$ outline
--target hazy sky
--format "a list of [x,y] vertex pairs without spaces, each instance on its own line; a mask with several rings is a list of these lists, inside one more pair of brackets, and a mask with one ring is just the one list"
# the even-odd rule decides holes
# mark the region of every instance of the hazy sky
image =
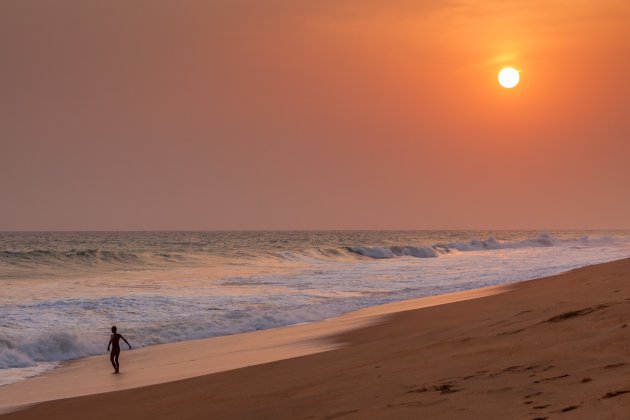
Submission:
[[[189,1],[1,0],[0,11],[0,230],[185,229],[253,229],[630,228],[630,2],[626,0],[450,0],[223,0]],[[501,89],[496,80],[497,72],[506,64],[521,70],[521,84],[513,90]]]

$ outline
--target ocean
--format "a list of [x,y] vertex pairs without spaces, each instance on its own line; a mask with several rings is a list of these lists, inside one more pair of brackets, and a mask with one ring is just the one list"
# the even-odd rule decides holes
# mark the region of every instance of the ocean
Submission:
[[320,231],[295,231],[288,232],[0,232],[0,385],[16,382],[54,368],[64,361],[91,355],[105,354],[111,326],[115,324],[134,347],[217,336],[321,320],[364,307],[412,298],[434,295],[547,276],[582,266],[630,257],[630,231]]

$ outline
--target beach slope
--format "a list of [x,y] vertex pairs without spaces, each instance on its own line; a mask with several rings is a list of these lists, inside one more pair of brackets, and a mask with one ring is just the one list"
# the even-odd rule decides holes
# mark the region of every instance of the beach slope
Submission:
[[343,345],[332,350],[188,379],[118,391],[45,402],[5,415],[2,419],[97,419],[120,415],[135,418],[171,419],[194,418],[521,418],[627,418],[630,406],[630,259],[583,268],[555,276],[511,285],[508,292],[452,303],[393,313],[361,327],[341,332],[334,340]]

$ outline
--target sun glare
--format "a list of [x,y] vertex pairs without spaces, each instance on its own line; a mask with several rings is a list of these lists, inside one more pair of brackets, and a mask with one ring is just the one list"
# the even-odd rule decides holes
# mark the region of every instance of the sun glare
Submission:
[[520,78],[519,72],[515,68],[508,67],[501,70],[498,75],[498,80],[500,85],[505,88],[511,89],[518,85]]

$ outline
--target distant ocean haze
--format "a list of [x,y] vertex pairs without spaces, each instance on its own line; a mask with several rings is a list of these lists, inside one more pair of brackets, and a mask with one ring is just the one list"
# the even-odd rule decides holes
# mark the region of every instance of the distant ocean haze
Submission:
[[363,307],[411,298],[433,295],[546,276],[582,266],[630,256],[630,231],[498,231],[347,231],[297,232],[162,232],[0,233],[0,384],[11,383],[53,368],[61,361],[102,353],[109,338],[109,327],[115,323],[135,347],[244,332],[324,319]]

